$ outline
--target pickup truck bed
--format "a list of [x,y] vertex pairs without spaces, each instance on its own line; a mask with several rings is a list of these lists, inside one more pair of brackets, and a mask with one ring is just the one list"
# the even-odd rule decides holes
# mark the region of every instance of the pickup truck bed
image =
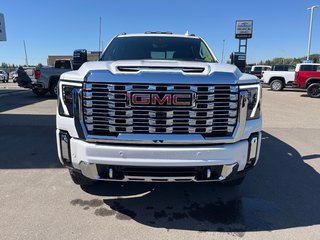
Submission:
[[70,71],[70,69],[59,68],[47,67],[43,67],[41,68],[30,68],[26,69],[20,68],[18,70],[18,77],[17,81],[19,86],[25,88],[30,88],[36,95],[41,96],[42,96],[49,92],[52,96],[56,97],[57,95],[57,84],[59,80],[61,74],[65,72]]

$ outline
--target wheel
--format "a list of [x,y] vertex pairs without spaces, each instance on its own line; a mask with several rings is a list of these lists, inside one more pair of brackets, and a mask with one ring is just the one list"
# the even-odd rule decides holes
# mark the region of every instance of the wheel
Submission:
[[245,178],[245,175],[242,175],[242,176],[234,178],[234,179],[229,180],[221,182],[223,186],[229,186],[227,187],[237,186],[241,185]]
[[75,184],[84,186],[89,185],[91,185],[95,183],[95,181],[88,178],[84,176],[84,175],[77,171],[70,169],[69,168],[69,172],[72,180]]
[[312,98],[320,98],[320,83],[315,83],[311,84],[309,87],[308,85],[307,92],[308,96]]
[[270,88],[274,91],[280,91],[284,88],[284,84],[283,81],[282,81],[278,79],[274,80],[270,83]]
[[42,89],[40,90],[36,88],[32,89],[33,93],[37,95],[38,96],[43,96],[49,91],[47,90]]
[[52,97],[57,97],[58,93],[58,81],[53,81],[49,88],[49,91]]

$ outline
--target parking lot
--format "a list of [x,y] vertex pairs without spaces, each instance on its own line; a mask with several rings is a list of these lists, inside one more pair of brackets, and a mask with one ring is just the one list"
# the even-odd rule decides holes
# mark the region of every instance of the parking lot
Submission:
[[291,89],[280,92],[273,92],[263,88],[263,137],[260,161],[239,188],[228,188],[215,184],[175,183],[177,184],[100,183],[91,187],[80,187],[73,184],[66,169],[62,168],[57,157],[55,138],[55,116],[56,100],[50,97],[37,97],[30,91],[19,88],[13,83],[0,84],[0,180],[1,192],[0,219],[1,239],[239,239],[320,239],[320,233],[320,131],[319,118],[320,114],[319,99],[307,98],[304,91]]

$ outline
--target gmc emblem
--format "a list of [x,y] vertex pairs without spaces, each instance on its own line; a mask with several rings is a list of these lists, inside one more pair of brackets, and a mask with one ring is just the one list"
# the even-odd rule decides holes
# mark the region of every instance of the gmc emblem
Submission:
[[194,100],[194,93],[169,93],[167,92],[159,93],[143,92],[145,93],[139,92],[130,92],[128,93],[129,97],[129,104],[132,106],[149,106],[160,107],[169,106],[184,107],[188,107],[193,106]]

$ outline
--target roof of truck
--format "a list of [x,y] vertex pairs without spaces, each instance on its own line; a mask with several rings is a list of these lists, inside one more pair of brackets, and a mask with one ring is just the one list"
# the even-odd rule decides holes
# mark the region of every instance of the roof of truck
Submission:
[[320,65],[320,63],[299,63],[296,65]]
[[123,33],[118,35],[117,37],[142,37],[151,36],[164,37],[162,36],[169,37],[177,37],[192,38],[199,39],[199,37],[194,35],[195,34],[189,34],[188,32],[185,34],[174,34],[170,32],[153,32],[149,31],[151,32],[139,33],[131,34]]

